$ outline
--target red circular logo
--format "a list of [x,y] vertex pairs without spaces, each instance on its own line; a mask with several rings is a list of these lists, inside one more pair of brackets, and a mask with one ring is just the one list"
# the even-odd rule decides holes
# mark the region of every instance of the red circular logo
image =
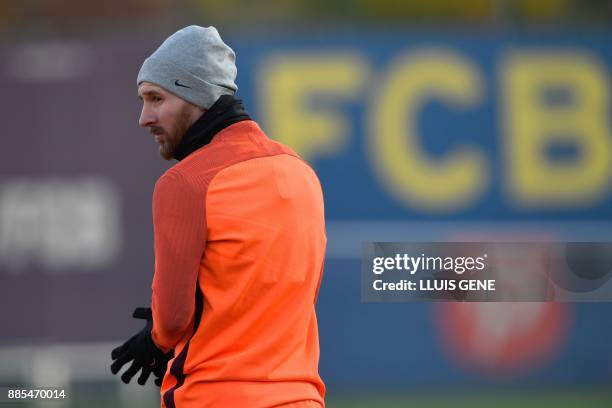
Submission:
[[569,309],[567,305],[559,303],[512,302],[498,303],[491,302],[471,303],[449,303],[438,304],[436,309],[441,341],[450,355],[469,369],[495,375],[516,375],[525,373],[537,368],[557,356],[567,336]]

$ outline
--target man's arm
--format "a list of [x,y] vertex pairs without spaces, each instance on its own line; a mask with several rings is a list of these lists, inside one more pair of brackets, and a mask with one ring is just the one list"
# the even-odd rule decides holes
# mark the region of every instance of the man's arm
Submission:
[[206,229],[204,191],[195,184],[190,182],[176,170],[171,169],[162,176],[156,184],[153,196],[153,215],[155,258],[155,273],[152,286],[152,300],[153,324],[152,337],[157,346],[166,351],[172,350],[189,329],[194,316],[196,285],[200,262],[206,243]]

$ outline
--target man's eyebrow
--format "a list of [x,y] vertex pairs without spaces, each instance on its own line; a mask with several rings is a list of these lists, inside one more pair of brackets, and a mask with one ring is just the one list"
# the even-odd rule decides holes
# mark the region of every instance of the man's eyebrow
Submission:
[[143,96],[161,96],[161,95],[158,91],[154,90],[146,90],[142,92],[137,94],[138,98],[141,99],[142,99]]

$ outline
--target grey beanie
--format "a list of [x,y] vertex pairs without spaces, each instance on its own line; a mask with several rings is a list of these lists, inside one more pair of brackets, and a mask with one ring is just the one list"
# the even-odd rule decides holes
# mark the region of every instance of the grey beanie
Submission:
[[235,52],[223,42],[217,30],[213,27],[203,27],[192,25],[178,31],[166,39],[158,49],[148,58],[144,61],[137,78],[137,86],[144,81],[153,83],[178,96],[196,105],[207,109],[211,107],[222,94],[233,94],[238,90],[235,81],[237,70],[235,64]]

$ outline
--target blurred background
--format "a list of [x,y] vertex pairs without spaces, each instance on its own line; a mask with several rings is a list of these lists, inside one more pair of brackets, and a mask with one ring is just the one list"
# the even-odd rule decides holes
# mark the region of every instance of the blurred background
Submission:
[[[110,373],[110,350],[142,327],[129,317],[134,307],[149,304],[153,262],[150,203],[154,182],[170,164],[160,160],[154,140],[137,126],[140,104],[136,96],[136,76],[142,62],[170,34],[188,24],[215,25],[237,54],[239,95],[268,135],[293,147],[314,166],[324,187],[329,241],[325,273],[318,304],[321,344],[320,371],[328,387],[328,407],[612,407],[612,305],[608,303],[364,303],[360,293],[360,249],[362,241],[443,241],[474,240],[612,242],[612,112],[610,78],[612,66],[612,2],[592,0],[314,0],[210,1],[194,0],[52,1],[0,1],[0,99],[3,147],[0,172],[0,386],[61,387],[68,396],[54,407],[158,407],[158,390],[153,386],[124,385]],[[603,265],[598,276],[583,274],[596,286],[608,282],[611,267]],[[14,402],[15,407],[42,406],[49,402]]]

